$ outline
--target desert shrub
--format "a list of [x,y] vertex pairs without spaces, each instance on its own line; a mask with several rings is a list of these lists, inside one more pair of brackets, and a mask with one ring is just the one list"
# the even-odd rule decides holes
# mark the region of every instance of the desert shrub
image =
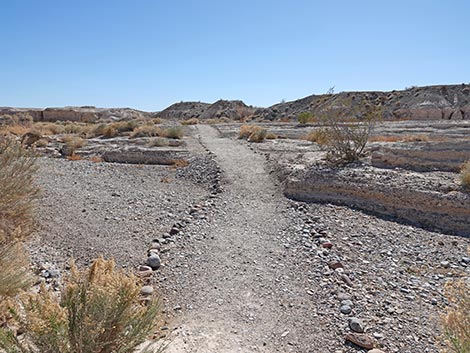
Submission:
[[80,137],[72,135],[68,135],[63,138],[63,140],[64,144],[60,150],[61,154],[67,157],[71,157],[75,155],[75,151],[79,148],[80,148],[86,145],[87,141]]
[[64,126],[59,124],[53,123],[37,123],[35,124],[34,125],[35,129],[44,135],[52,135],[61,134],[65,132],[66,131]]
[[145,125],[137,127],[133,130],[133,131],[130,136],[131,138],[148,137],[152,137],[159,136],[160,134],[160,129],[157,127],[153,125]]
[[153,147],[162,147],[169,146],[169,142],[168,139],[160,137],[156,137],[158,138],[154,138],[149,141],[148,146]]
[[299,113],[297,118],[299,123],[301,124],[305,124],[309,122],[313,121],[314,118],[313,113],[306,111],[307,112],[303,112]]
[[77,149],[85,146],[87,142],[86,141],[86,140],[80,137],[71,135],[70,136],[66,136],[63,138],[63,142],[69,146],[75,148],[73,149]]
[[181,122],[182,125],[194,125],[199,124],[199,120],[196,118],[189,118],[191,119],[187,119]]
[[246,139],[250,142],[261,142],[266,138],[267,134],[267,133],[266,129],[256,125],[242,125],[240,128],[238,139]]
[[49,143],[49,141],[48,140],[44,138],[41,138],[33,144],[37,147],[46,147]]
[[68,134],[79,134],[84,133],[88,130],[88,126],[86,125],[74,123],[72,122],[73,123],[68,122],[70,123],[65,124],[64,128],[64,132]]
[[[4,300],[8,297],[14,296],[21,290],[26,288],[31,285],[32,278],[29,271],[29,261],[23,248],[17,240],[11,237],[0,243],[0,301]],[[0,310],[0,315],[1,315],[3,310]],[[18,234],[18,237],[23,236]],[[1,325],[1,318],[0,320],[0,327]]]
[[268,139],[277,139],[278,137],[276,134],[272,133],[267,133],[265,138]]
[[327,134],[325,130],[323,129],[315,129],[311,131],[306,135],[302,138],[308,141],[318,143],[319,145],[323,145],[327,143]]
[[9,126],[18,124],[18,118],[15,116],[4,114],[5,115],[0,115],[0,126]]
[[34,175],[37,169],[34,156],[26,150],[17,142],[11,139],[6,139],[0,142],[0,244],[15,239],[29,235],[33,229],[33,204],[38,195],[39,191],[33,182]]
[[470,160],[466,162],[462,165],[462,166],[460,174],[461,181],[461,185],[466,188],[470,188]]
[[112,138],[118,136],[118,131],[114,126],[110,125],[105,125],[102,129],[100,135],[101,135],[106,138]]
[[184,135],[183,130],[180,126],[173,126],[165,129],[160,129],[159,132],[159,136],[162,137],[170,138],[175,139],[182,139]]
[[88,270],[79,271],[73,263],[59,300],[52,292],[42,287],[39,293],[29,295],[24,301],[25,317],[22,321],[26,339],[21,342],[4,330],[0,332],[0,347],[9,352],[78,353],[110,352],[122,353],[133,352],[152,332],[156,324],[158,307],[157,301],[152,299],[145,305],[140,298],[140,285],[137,278],[116,268],[114,261],[98,258]]
[[243,125],[240,127],[238,139],[247,139],[251,134],[253,130],[256,126],[254,125]]
[[139,126],[139,122],[135,120],[131,120],[127,121],[123,121],[112,123],[111,126],[112,126],[120,133],[127,132],[131,132],[135,130]]
[[442,319],[444,330],[444,340],[449,352],[460,353],[470,353],[470,278],[466,278],[455,281],[448,282],[446,286],[446,296],[450,304],[447,314]]
[[372,130],[376,123],[380,118],[381,114],[380,110],[372,107],[366,111],[361,107],[353,107],[352,103],[344,102],[342,108],[332,108],[325,110],[322,117],[323,129],[325,136],[323,146],[327,152],[327,160],[335,164],[350,163],[359,159],[364,153],[365,148]]
[[258,143],[263,141],[266,138],[267,134],[267,130],[263,128],[256,128],[258,129],[254,129],[248,139],[249,142],[254,142]]

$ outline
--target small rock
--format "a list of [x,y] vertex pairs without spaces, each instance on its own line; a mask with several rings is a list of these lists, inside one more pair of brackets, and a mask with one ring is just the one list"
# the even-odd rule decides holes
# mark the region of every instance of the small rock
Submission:
[[353,287],[353,284],[350,278],[345,274],[341,274],[341,278],[349,287]]
[[161,260],[159,256],[156,254],[154,253],[149,256],[148,257],[146,261],[147,265],[149,266],[154,270],[158,269],[161,265]]
[[339,268],[344,268],[343,264],[341,262],[337,261],[331,261],[333,262],[329,262],[328,265],[331,269],[335,270]]
[[374,342],[372,338],[364,334],[356,333],[347,333],[345,337],[346,341],[348,341],[358,346],[366,349],[370,349],[374,348]]
[[449,268],[450,266],[450,262],[448,261],[441,261],[440,265],[445,268]]
[[325,242],[321,244],[322,247],[327,249],[331,249],[333,246],[334,245],[330,242]]
[[341,313],[346,314],[346,315],[351,313],[352,311],[352,310],[351,306],[347,305],[341,305],[340,309]]
[[141,288],[141,294],[145,296],[148,296],[153,294],[154,290],[155,289],[151,286],[146,285]]
[[377,349],[373,349],[371,350],[370,350],[366,353],[385,353],[384,351]]
[[286,337],[289,333],[289,331],[286,331],[282,333],[281,336],[282,337]]
[[364,331],[364,326],[362,322],[362,321],[355,317],[351,317],[349,321],[349,326],[351,329],[352,330],[359,333],[363,333]]
[[174,311],[178,311],[183,309],[182,308],[180,305],[176,305],[173,309]]
[[171,228],[171,229],[169,234],[171,235],[175,235],[179,233],[180,229],[176,227],[175,227]]

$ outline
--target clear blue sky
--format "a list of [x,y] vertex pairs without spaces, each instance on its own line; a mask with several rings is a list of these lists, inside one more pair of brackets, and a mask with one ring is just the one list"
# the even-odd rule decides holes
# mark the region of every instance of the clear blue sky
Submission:
[[0,106],[42,107],[71,105],[126,106],[152,111],[160,110],[175,102],[190,100],[212,102],[218,99],[242,99],[248,104],[263,106],[325,92],[333,85],[337,91],[360,90],[392,90],[414,85],[462,83],[470,81],[470,0],[369,0],[365,1],[265,0],[209,1],[161,0],[0,0],[0,81]]

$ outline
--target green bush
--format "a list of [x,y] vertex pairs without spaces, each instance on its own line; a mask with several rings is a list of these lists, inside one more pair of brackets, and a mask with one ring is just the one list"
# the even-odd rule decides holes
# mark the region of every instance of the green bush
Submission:
[[313,121],[314,118],[313,113],[306,111],[307,112],[303,112],[299,113],[298,118],[298,122],[301,124],[305,124],[310,122]]

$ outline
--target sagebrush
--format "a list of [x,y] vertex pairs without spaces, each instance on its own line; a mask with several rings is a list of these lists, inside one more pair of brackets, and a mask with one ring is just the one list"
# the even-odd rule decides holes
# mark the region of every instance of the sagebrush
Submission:
[[88,270],[79,271],[75,265],[71,265],[71,273],[59,298],[52,292],[43,287],[39,293],[26,295],[23,300],[24,316],[21,322],[25,337],[21,340],[5,329],[0,329],[0,347],[7,352],[76,353],[133,353],[135,348],[145,341],[153,331],[158,317],[158,302],[154,299],[143,303],[140,296],[140,284],[137,278],[117,269],[113,260],[100,259],[95,260]]

